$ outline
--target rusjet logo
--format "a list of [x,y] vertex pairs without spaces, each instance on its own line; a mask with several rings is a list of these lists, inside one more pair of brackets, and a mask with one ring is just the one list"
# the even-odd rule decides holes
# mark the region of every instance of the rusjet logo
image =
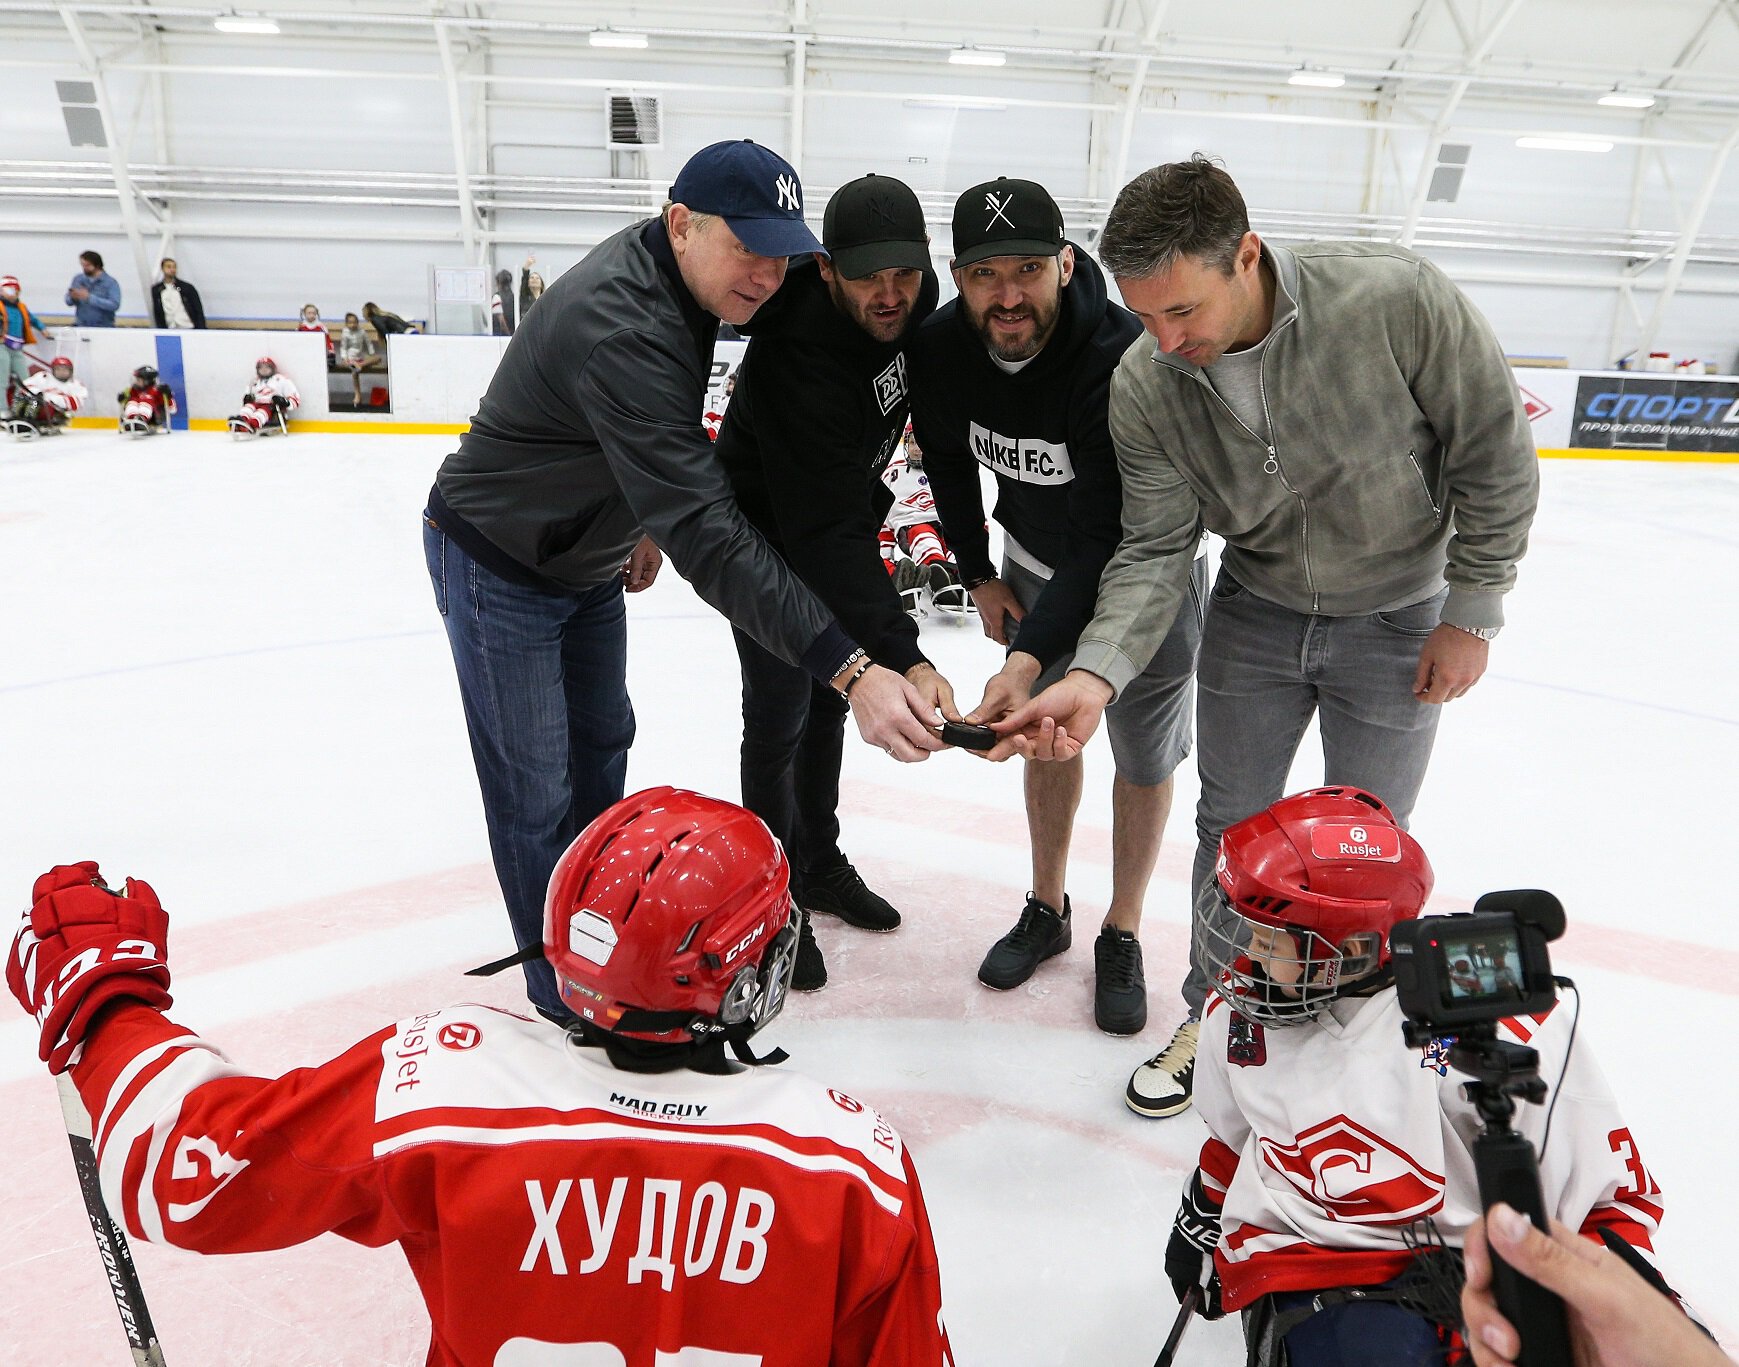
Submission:
[[1034,438],[1005,437],[974,422],[970,424],[969,440],[974,457],[994,472],[1023,483],[1058,486],[1073,480],[1072,462],[1066,443],[1053,443]]
[[1341,1114],[1300,1134],[1293,1144],[1285,1145],[1264,1137],[1258,1140],[1262,1156],[1269,1166],[1337,1222],[1392,1225],[1407,1223],[1441,1207],[1445,1178],[1422,1167],[1406,1153]]
[[1392,828],[1375,829],[1356,823],[1322,823],[1311,830],[1311,852],[1317,858],[1327,860],[1359,859],[1398,863],[1402,854],[1399,832]]

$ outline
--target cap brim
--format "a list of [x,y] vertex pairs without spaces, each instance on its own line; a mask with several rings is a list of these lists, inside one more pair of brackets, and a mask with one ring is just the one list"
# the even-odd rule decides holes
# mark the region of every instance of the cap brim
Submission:
[[952,266],[958,268],[996,257],[1054,257],[1060,254],[1063,244],[1055,242],[1036,239],[1015,239],[1011,238],[982,243],[954,256]]
[[788,257],[824,251],[823,246],[801,219],[751,219],[726,217],[725,221],[744,246],[757,255],[773,257]]
[[846,278],[857,279],[889,268],[928,270],[932,268],[928,243],[902,240],[859,244],[848,248],[840,248],[829,252],[834,269]]

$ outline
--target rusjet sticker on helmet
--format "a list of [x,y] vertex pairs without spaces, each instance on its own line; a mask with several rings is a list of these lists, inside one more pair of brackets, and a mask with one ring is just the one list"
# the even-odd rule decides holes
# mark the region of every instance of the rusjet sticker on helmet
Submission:
[[581,909],[569,921],[569,952],[600,966],[607,964],[618,942],[616,927],[605,917],[595,912]]
[[1342,823],[1324,822],[1313,826],[1310,833],[1311,853],[1319,859],[1332,860],[1358,859],[1385,862],[1400,862],[1402,850],[1399,830],[1389,827],[1367,825],[1355,822]]

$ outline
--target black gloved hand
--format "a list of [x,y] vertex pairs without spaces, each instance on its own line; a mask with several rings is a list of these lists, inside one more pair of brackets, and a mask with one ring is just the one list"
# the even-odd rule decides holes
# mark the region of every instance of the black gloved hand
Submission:
[[274,395],[272,398],[272,403],[275,409],[280,412],[287,410],[289,406],[287,397],[281,395]]
[[1165,1253],[1164,1270],[1180,1302],[1191,1288],[1201,1288],[1202,1297],[1197,1309],[1204,1319],[1214,1320],[1223,1316],[1220,1282],[1212,1259],[1221,1235],[1220,1207],[1208,1197],[1198,1168],[1184,1192]]

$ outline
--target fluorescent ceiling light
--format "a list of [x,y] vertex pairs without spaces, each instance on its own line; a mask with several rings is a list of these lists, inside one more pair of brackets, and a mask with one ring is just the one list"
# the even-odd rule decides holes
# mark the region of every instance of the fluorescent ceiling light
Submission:
[[1319,69],[1307,68],[1299,68],[1291,73],[1288,78],[1288,83],[1293,85],[1331,89],[1345,86],[1346,78],[1342,74]]
[[280,33],[279,25],[272,19],[260,15],[246,16],[231,14],[217,17],[213,22],[216,31],[232,34],[274,35]]
[[1645,93],[1620,91],[1615,90],[1599,97],[1597,103],[1603,106],[1638,110],[1651,108],[1656,102],[1655,96]]
[[1591,138],[1552,136],[1523,136],[1516,139],[1516,146],[1530,149],[1604,153],[1612,150],[1613,142]]
[[643,50],[649,46],[649,40],[647,34],[604,29],[592,31],[589,37],[589,44],[594,47]]
[[996,67],[1004,66],[1007,54],[998,50],[974,47],[957,47],[950,51],[948,59],[951,64],[975,66]]
[[1008,105],[990,98],[959,96],[955,97],[920,97],[904,99],[904,106],[908,108],[927,109],[972,110],[995,112],[1007,111]]

